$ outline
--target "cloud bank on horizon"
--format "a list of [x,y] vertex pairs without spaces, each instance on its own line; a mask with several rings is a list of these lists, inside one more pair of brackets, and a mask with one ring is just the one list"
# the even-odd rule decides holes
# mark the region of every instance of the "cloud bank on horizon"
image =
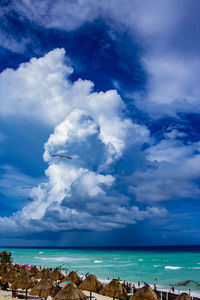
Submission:
[[[29,1],[10,1],[9,6],[2,5],[1,17],[5,24],[0,30],[0,44],[2,48],[15,53],[28,52],[36,38],[33,32],[19,36],[13,35],[7,30],[9,27],[8,16],[18,15],[23,22],[30,22],[47,33],[53,30],[63,33],[75,32],[85,24],[92,24],[101,18],[106,23],[111,41],[118,41],[122,32],[129,35],[131,43],[137,43],[141,49],[139,53],[141,69],[145,72],[146,82],[142,88],[124,89],[118,79],[116,83],[114,71],[112,75],[113,89],[100,91],[93,82],[93,78],[72,80],[75,71],[65,49],[59,45],[50,51],[45,49],[35,49],[35,55],[13,68],[5,68],[0,75],[0,94],[2,101],[0,109],[2,124],[9,124],[8,128],[23,121],[27,127],[27,131],[19,137],[19,143],[36,134],[34,126],[46,132],[46,140],[40,138],[40,144],[44,148],[45,175],[39,179],[26,173],[25,167],[20,169],[20,161],[17,168],[10,161],[1,163],[0,191],[3,199],[8,196],[17,202],[15,211],[9,215],[0,215],[1,234],[14,233],[19,236],[29,232],[82,230],[101,231],[122,228],[140,221],[172,218],[171,203],[179,203],[184,206],[188,201],[196,205],[200,196],[200,139],[198,123],[200,94],[198,80],[200,73],[199,45],[197,41],[199,21],[197,11],[198,1],[162,1],[151,0],[147,3],[127,0],[122,6],[119,0],[97,2],[93,0],[68,2],[60,0],[55,4],[50,0],[30,2]],[[0,142],[5,146],[8,139],[5,125],[0,130]],[[73,157],[71,161],[51,156],[56,153],[65,154]],[[122,56],[120,63],[124,69],[128,68]],[[6,147],[2,147],[0,154],[5,159]],[[104,42],[103,50],[111,48],[110,44]],[[131,113],[130,109],[139,112],[139,117]],[[198,239],[200,233],[197,229],[195,233]],[[19,199],[29,199],[21,203]],[[129,57],[135,57],[132,52]]]

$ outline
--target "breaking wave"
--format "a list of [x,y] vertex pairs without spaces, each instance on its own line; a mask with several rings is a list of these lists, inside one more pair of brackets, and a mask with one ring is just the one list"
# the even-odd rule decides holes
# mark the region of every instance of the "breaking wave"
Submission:
[[33,258],[46,261],[52,261],[63,262],[78,261],[87,260],[89,259],[79,258],[63,257],[40,257],[36,256]]
[[174,270],[182,269],[182,267],[176,266],[166,266],[163,268],[167,269]]

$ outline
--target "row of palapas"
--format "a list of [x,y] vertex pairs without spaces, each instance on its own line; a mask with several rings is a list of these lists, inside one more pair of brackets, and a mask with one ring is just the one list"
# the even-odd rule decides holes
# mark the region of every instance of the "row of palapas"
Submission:
[[[10,288],[13,290],[21,289],[26,291],[26,300],[29,289],[29,295],[36,296],[43,298],[50,296],[55,300],[85,300],[87,299],[86,295],[81,291],[84,290],[90,291],[90,299],[93,291],[109,297],[119,298],[127,295],[126,289],[123,286],[117,279],[113,279],[110,283],[103,287],[100,281],[93,275],[88,275],[83,282],[76,272],[72,271],[65,277],[58,267],[51,272],[47,269],[38,270],[37,266],[33,266],[30,270],[25,266],[21,267],[17,264],[13,265],[9,264],[0,264],[0,279],[3,284],[7,282],[11,284]],[[130,300],[142,300],[140,299],[156,300],[160,299],[157,293],[152,290],[150,286],[147,283],[144,287],[136,291],[134,295],[130,297]],[[182,294],[177,297],[177,300],[190,300],[191,298],[186,294]],[[60,288],[57,284],[57,281],[70,281],[64,288]]]

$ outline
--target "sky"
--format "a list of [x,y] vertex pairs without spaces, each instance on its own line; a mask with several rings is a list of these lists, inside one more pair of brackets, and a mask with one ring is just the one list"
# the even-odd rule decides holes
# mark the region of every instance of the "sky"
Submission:
[[[2,0],[0,6],[0,148],[0,246],[119,246],[188,245],[200,244],[200,99],[200,38],[199,0],[109,0],[42,0]],[[54,154],[66,154],[73,159],[53,157]]]

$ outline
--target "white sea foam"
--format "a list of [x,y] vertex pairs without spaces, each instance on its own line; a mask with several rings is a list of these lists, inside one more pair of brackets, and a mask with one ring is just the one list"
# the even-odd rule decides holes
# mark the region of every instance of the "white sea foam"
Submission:
[[39,254],[43,254],[45,252],[40,252],[42,251],[38,252]]
[[200,269],[200,267],[188,267],[188,269]]
[[160,265],[153,265],[155,268],[162,266]]
[[143,261],[143,259],[138,259],[138,261]]
[[176,266],[165,266],[165,269],[175,270],[182,269],[182,267]]
[[94,263],[100,263],[104,261],[101,260],[94,260]]
[[78,261],[87,260],[89,259],[79,258],[63,257],[42,257],[42,256],[40,257],[36,256],[33,258],[46,261],[52,261],[63,262]]

